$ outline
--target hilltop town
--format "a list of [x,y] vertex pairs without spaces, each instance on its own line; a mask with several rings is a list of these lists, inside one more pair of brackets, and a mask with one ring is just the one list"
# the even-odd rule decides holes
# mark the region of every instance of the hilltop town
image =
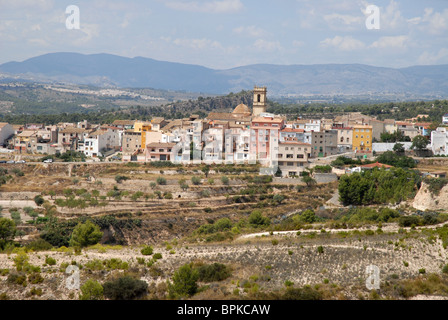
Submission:
[[52,125],[29,123],[18,125],[0,124],[0,144],[15,156],[3,157],[9,160],[35,159],[40,155],[48,158],[69,152],[79,153],[88,161],[120,160],[124,162],[133,161],[141,162],[164,161],[187,161],[185,153],[196,151],[201,154],[200,160],[207,160],[213,163],[224,162],[228,163],[261,162],[271,166],[273,161],[277,161],[283,176],[297,176],[316,161],[324,162],[340,155],[355,158],[371,158],[375,154],[393,150],[394,145],[388,137],[396,137],[393,141],[401,143],[405,151],[411,150],[413,140],[422,138],[426,145],[419,145],[418,151],[426,156],[448,156],[447,141],[448,137],[444,125],[448,124],[448,113],[440,121],[440,127],[434,127],[434,123],[427,120],[429,116],[424,114],[402,121],[391,119],[378,120],[374,117],[357,112],[350,112],[330,118],[323,117],[303,118],[288,121],[285,116],[267,113],[267,88],[254,87],[253,109],[244,104],[236,105],[232,113],[210,112],[204,119],[194,114],[187,118],[170,120],[155,116],[151,121],[133,120],[116,120],[112,123],[93,124],[86,121],[74,123],[60,123]]

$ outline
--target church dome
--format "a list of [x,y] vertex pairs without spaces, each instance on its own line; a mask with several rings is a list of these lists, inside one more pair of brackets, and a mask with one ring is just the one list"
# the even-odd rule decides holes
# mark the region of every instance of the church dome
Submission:
[[241,104],[237,106],[232,113],[243,114],[250,114],[251,112],[251,111],[248,106],[244,104]]

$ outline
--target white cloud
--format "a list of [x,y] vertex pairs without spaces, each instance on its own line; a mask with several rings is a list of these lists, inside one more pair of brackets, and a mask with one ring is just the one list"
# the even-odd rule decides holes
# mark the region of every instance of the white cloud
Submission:
[[275,51],[283,49],[279,41],[268,41],[263,39],[259,39],[255,41],[253,46],[257,49],[261,51]]
[[0,8],[2,8],[2,10],[12,9],[27,8],[32,8],[40,11],[44,11],[48,10],[52,8],[54,4],[54,0],[13,0],[15,1],[7,0],[0,0]]
[[444,64],[448,63],[448,49],[446,48],[441,48],[438,53],[434,54],[426,51],[419,57],[418,62],[421,65],[433,65],[442,63]]
[[220,49],[222,48],[222,44],[217,41],[212,40],[204,38],[198,39],[192,38],[194,39],[179,38],[172,40],[172,39],[168,37],[169,38],[161,38],[164,40],[172,43],[178,46],[186,47],[189,48],[197,50],[210,49]]
[[370,47],[373,48],[382,49],[395,48],[404,49],[408,46],[410,38],[406,35],[402,35],[400,36],[392,36],[382,37],[378,40],[372,43]]
[[268,35],[268,33],[264,30],[255,26],[250,26],[244,27],[246,26],[240,26],[242,27],[235,28],[234,27],[233,32],[240,35],[245,35],[251,37],[257,38],[262,37]]
[[297,48],[300,47],[304,46],[305,44],[305,42],[297,40],[294,40],[292,43],[293,47]]
[[364,21],[364,17],[360,15],[359,16],[345,15],[347,14],[331,13],[333,14],[324,15],[324,19],[331,29],[338,30],[353,30],[354,28],[358,28],[363,22]]
[[399,9],[399,4],[393,0],[391,0],[388,6],[380,11],[381,21],[381,29],[389,30],[393,30],[398,29],[398,28],[407,26],[405,18],[402,15],[400,10]]
[[431,8],[426,8],[424,16],[421,20],[425,25],[424,30],[432,34],[441,34],[445,33],[448,29],[448,8],[441,12],[436,12]]
[[361,41],[357,40],[350,36],[340,37],[342,36],[336,36],[333,38],[328,38],[320,42],[323,47],[334,47],[340,50],[344,51],[348,51],[357,50],[365,48],[365,44]]
[[241,11],[243,8],[243,3],[239,0],[217,0],[213,1],[200,1],[202,2],[194,1],[171,1],[166,3],[167,7],[177,10],[193,12],[210,13],[235,13]]
[[95,24],[84,23],[81,21],[80,29],[78,30],[70,30],[70,33],[79,32],[80,32],[81,36],[75,39],[73,42],[74,45],[84,45],[99,36],[99,26]]

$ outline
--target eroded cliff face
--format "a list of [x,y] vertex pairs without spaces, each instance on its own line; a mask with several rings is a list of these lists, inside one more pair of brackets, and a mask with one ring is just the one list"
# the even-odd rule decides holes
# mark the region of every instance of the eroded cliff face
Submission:
[[422,211],[427,210],[444,210],[448,211],[448,185],[444,186],[437,195],[430,192],[428,185],[423,182],[420,189],[414,199],[413,203],[413,207],[417,209]]

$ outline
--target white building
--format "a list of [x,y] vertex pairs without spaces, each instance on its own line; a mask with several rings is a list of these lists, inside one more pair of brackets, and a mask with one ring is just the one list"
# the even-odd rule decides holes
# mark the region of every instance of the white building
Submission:
[[448,113],[444,115],[442,119],[443,124],[448,125]]
[[119,144],[117,144],[118,139],[119,141],[119,136],[118,132],[110,129],[105,130],[98,130],[92,133],[85,139],[84,144],[84,154],[89,157],[96,157],[103,156],[106,151],[119,147]]
[[434,155],[448,155],[448,135],[447,128],[443,127],[440,127],[435,130],[431,132],[431,149]]

